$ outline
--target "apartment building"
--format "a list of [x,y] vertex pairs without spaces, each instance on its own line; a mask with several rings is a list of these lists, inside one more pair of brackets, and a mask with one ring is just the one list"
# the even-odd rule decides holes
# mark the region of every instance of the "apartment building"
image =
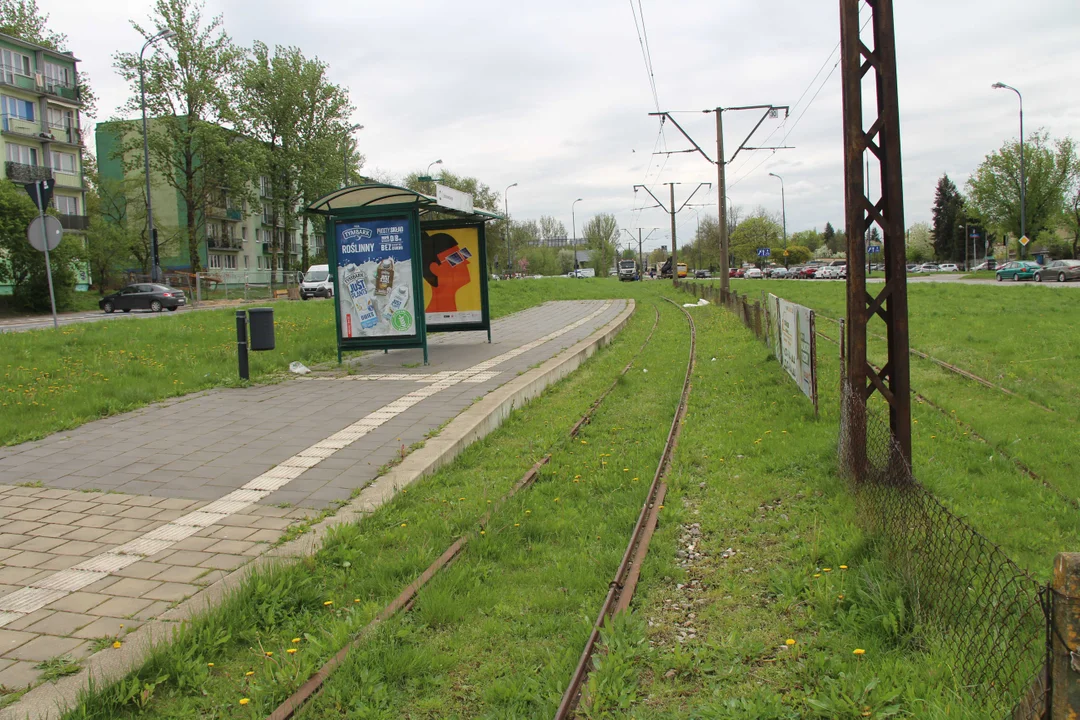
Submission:
[[[228,271],[254,271],[271,269],[274,246],[278,257],[277,268],[281,269],[284,253],[289,252],[289,270],[301,270],[301,235],[299,227],[294,227],[286,238],[284,217],[274,218],[270,202],[270,187],[267,178],[261,177],[252,189],[253,203],[244,198],[232,198],[224,191],[210,200],[199,218],[199,265],[207,271],[232,276]],[[156,172],[152,172],[151,189],[155,224],[163,249],[159,260],[164,271],[190,271],[192,264],[186,237],[187,215],[183,197]],[[124,175],[123,163],[116,155],[116,149],[122,140],[121,133],[133,131],[115,122],[106,122],[96,125],[96,143],[99,172],[102,178],[122,179]],[[309,252],[312,257],[324,248],[323,228],[321,223],[316,227],[309,227]]]
[[53,178],[56,182],[53,201],[65,231],[85,232],[87,225],[81,155],[83,146],[80,115],[81,104],[77,84],[77,59],[69,52],[58,52],[0,33],[0,151],[5,162],[5,177],[18,184]]

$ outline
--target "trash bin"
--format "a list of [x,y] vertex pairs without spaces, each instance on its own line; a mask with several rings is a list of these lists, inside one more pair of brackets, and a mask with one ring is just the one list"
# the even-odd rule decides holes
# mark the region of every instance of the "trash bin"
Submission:
[[252,308],[248,310],[250,330],[250,349],[255,352],[275,349],[273,308]]

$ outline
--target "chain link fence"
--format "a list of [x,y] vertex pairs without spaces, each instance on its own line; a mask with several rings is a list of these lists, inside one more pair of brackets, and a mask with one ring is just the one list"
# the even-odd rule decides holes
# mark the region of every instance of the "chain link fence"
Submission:
[[[197,305],[201,303],[220,301],[256,301],[280,298],[299,299],[299,287],[302,280],[302,272],[264,269],[217,269],[197,273],[163,271],[163,284],[185,292],[190,303]],[[151,275],[129,272],[124,277],[125,283],[152,283]]]
[[[915,477],[892,437],[884,404],[865,403],[861,391],[847,383],[841,362],[841,407],[838,440],[838,469],[857,497],[861,519],[867,532],[879,540],[889,562],[908,587],[917,619],[935,631],[952,658],[954,671],[975,703],[1008,720],[1039,720],[1050,717],[1051,684],[1047,670],[1051,658],[1052,591],[1011,560],[1004,551],[947,508]],[[761,302],[711,284],[680,284],[683,289],[731,310],[760,340],[769,345],[772,320]],[[857,441],[865,435],[865,446]]]

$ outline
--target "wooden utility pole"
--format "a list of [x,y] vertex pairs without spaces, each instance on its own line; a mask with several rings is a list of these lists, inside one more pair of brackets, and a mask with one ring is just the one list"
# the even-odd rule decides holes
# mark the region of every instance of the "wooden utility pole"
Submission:
[[658,206],[670,214],[672,253],[671,260],[673,284],[677,284],[678,276],[677,261],[676,222],[675,217],[678,212],[685,208],[696,193],[702,186],[711,187],[713,183],[700,183],[679,208],[675,208],[674,186],[682,183],[671,182],[663,184],[670,186],[670,201],[666,206],[646,185],[635,185],[634,190],[644,189],[656,202]]

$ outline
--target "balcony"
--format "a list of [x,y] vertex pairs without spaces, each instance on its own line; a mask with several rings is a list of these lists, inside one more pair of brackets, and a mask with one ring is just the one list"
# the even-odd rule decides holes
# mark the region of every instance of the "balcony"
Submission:
[[242,242],[241,238],[229,236],[207,236],[207,247],[211,250],[216,250],[237,251],[242,250]]
[[33,137],[40,140],[40,125],[37,121],[29,120],[8,114],[0,115],[0,120],[4,132],[10,132]]
[[72,84],[59,81],[48,78],[43,78],[45,84],[37,86],[37,90],[46,94],[66,100],[73,103],[80,103],[80,98],[78,88]]
[[48,132],[52,137],[52,141],[71,145],[82,146],[83,144],[81,132],[79,128],[70,127],[50,123],[48,126]]
[[234,222],[239,222],[242,218],[242,214],[240,209],[232,206],[225,208],[218,206],[209,206],[206,213],[209,218],[218,219],[223,219]]
[[[262,223],[265,225],[273,225],[273,216],[265,213],[262,216]],[[284,217],[279,215],[277,219],[276,227],[284,227]]]
[[82,215],[59,214],[58,218],[62,227],[64,230],[81,231],[88,230],[89,224],[89,217]]
[[36,84],[34,78],[23,74],[6,65],[0,66],[0,84],[16,88],[21,90],[33,92],[37,91]]
[[7,161],[5,166],[7,178],[14,182],[25,184],[43,180],[51,179],[53,176],[52,169],[45,167],[25,164],[11,161]]
[[64,171],[55,171],[56,186],[82,190],[83,188],[83,183],[80,175],[75,174]]

